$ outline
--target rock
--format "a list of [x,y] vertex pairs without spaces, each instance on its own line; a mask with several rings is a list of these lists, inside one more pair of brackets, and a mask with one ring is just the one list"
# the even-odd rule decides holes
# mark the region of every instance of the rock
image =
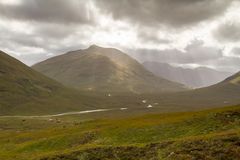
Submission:
[[152,108],[153,106],[152,105],[148,105],[147,108]]

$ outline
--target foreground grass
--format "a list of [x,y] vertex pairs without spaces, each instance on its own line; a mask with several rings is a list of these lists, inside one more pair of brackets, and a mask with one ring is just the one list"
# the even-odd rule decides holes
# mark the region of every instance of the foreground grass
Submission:
[[20,118],[0,118],[0,159],[10,160],[15,159],[23,160],[30,159],[57,160],[75,160],[110,159],[167,159],[237,159],[240,155],[240,106],[231,107],[197,112],[174,113],[166,114],[151,114],[142,116],[126,118],[116,118],[84,120],[79,116],[66,116],[59,118],[24,119]]

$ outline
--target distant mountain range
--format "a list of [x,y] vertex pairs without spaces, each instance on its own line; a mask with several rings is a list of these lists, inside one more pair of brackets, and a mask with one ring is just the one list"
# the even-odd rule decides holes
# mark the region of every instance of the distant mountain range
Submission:
[[[151,111],[154,112],[175,111],[184,111],[238,104],[240,103],[240,72],[239,72],[219,83],[209,87],[191,90],[187,90],[181,85],[155,76],[150,72],[145,70],[142,65],[126,56],[118,50],[101,48],[96,46],[92,46],[87,49],[69,53],[64,55],[53,58],[44,62],[40,63],[43,68],[42,72],[50,73],[69,86],[69,88],[54,80],[49,78],[25,65],[19,61],[9,56],[5,52],[0,52],[0,115],[33,115],[50,114],[66,112],[88,110],[104,108],[117,108],[126,107],[132,110],[131,114],[140,112],[143,113]],[[154,110],[144,109],[150,105]],[[71,89],[70,86],[80,89],[79,90]],[[92,87],[91,91],[97,92],[89,92],[90,85]],[[94,77],[95,81],[89,81]],[[132,94],[137,92],[143,94]],[[182,91],[180,92],[169,92],[171,91]],[[120,92],[112,93],[116,90]]]
[[197,89],[189,90],[189,91],[164,95],[159,99],[158,100],[158,101],[163,102],[167,104],[177,105],[184,110],[189,109],[195,109],[199,110],[199,109],[215,107],[220,107],[229,105],[233,105],[240,104],[240,72],[237,73],[227,78],[223,81],[211,86]]
[[192,88],[199,88],[208,86],[213,85],[222,81],[226,78],[233,74],[234,73],[226,72],[221,72],[210,68],[204,67],[199,67],[194,69],[190,69],[181,67],[175,67],[170,65],[166,63],[155,62],[151,61],[151,62],[148,61],[143,63],[144,67],[153,73],[158,76],[160,76],[166,79],[180,83]]
[[64,85],[86,91],[109,92],[120,92],[143,93],[170,92],[187,90],[182,84],[173,82],[157,76],[147,70],[138,62],[119,50],[112,48],[104,48],[94,45],[93,45],[86,49],[74,51],[55,57],[49,59],[45,61],[39,63],[33,66],[34,69],[64,84]]
[[[50,77],[70,87],[76,88],[82,90],[93,91],[89,93],[103,94],[100,92],[107,93],[118,92],[116,96],[111,97],[113,104],[117,103],[123,106],[128,106],[131,108],[137,108],[145,105],[142,103],[138,103],[143,100],[147,100],[148,105],[151,104],[158,103],[161,111],[164,110],[171,111],[182,110],[189,110],[212,107],[218,107],[240,103],[239,95],[240,93],[240,86],[238,83],[239,73],[232,76],[227,79],[223,78],[219,83],[208,87],[197,89],[187,90],[178,83],[174,83],[163,78],[155,76],[136,61],[117,49],[109,48],[104,48],[93,45],[86,49],[75,51],[49,59],[33,66],[33,68]],[[129,93],[143,93],[140,95],[132,95]],[[173,91],[182,91],[176,93]]]

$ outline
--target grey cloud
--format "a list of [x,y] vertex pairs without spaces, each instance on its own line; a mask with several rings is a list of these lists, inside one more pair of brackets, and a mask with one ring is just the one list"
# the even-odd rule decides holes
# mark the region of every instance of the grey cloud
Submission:
[[31,65],[36,64],[34,63],[39,62],[47,59],[51,57],[50,55],[43,53],[39,53],[37,54],[29,54],[25,55],[15,56],[18,60],[19,59],[26,64]]
[[[59,37],[59,35],[55,36],[49,37],[47,35],[39,33],[40,32],[35,32],[32,34],[27,34],[15,32],[7,30],[3,30],[5,31],[0,33],[0,49],[8,53],[17,58],[23,62],[28,65],[32,65],[33,64],[54,56],[65,53],[72,50],[77,50],[81,48],[86,48],[86,46],[82,44],[82,40],[85,39],[84,35],[74,33],[70,35],[76,36],[70,39],[70,42],[66,41],[64,37]],[[77,36],[79,36],[83,39],[78,39],[80,38]]]
[[43,25],[38,25],[38,26],[34,28],[34,34],[36,34],[38,36],[45,37],[47,40],[48,38],[55,39],[62,39],[66,38],[71,35],[76,33],[75,32],[77,31],[78,27],[78,25],[66,25],[50,24],[41,24]]
[[180,51],[176,49],[159,50],[147,49],[128,50],[131,56],[135,58],[141,62],[148,61],[152,61],[164,63],[183,64],[196,64],[202,66],[213,66],[217,69],[219,70],[232,72],[236,72],[240,70],[240,57],[236,57],[224,56],[221,50],[213,47],[205,47],[201,41],[196,41],[190,45],[185,48],[186,52]]
[[[36,48],[44,50],[49,53],[54,53],[66,50],[64,47],[68,48],[73,45],[79,44],[84,37],[76,33],[78,30],[82,30],[83,34],[87,27],[93,25],[94,17],[92,11],[89,11],[92,14],[88,15],[88,8],[87,7],[88,3],[84,0],[21,0],[19,4],[13,4],[9,5],[0,2],[0,22],[5,23],[5,24],[11,21],[16,22],[20,21],[30,27],[31,31],[27,33],[16,30],[10,27],[4,26],[0,24],[0,48],[13,51],[17,53],[21,50],[19,49],[25,47],[32,48]],[[74,41],[74,44],[68,44],[65,40],[70,37],[75,35],[81,36],[79,43]]]
[[39,48],[43,48],[47,49],[47,44],[48,46],[47,40],[42,37],[38,37],[37,35],[33,34],[28,34],[17,32],[16,32],[2,28],[1,27],[2,32],[0,34],[0,46],[1,48],[5,48],[9,50],[18,50],[23,47]]
[[[129,20],[131,25],[138,24],[139,28],[135,26],[141,44],[150,43],[170,45],[172,42],[165,38],[157,36],[159,32],[167,33],[168,26],[172,26],[176,28],[196,24],[203,21],[212,19],[223,14],[233,0],[86,0],[21,0],[21,4],[12,5],[8,5],[0,3],[0,49],[7,51],[13,51],[10,53],[22,53],[15,56],[30,65],[44,59],[49,58],[50,54],[52,56],[61,54],[71,50],[76,50],[80,48],[86,48],[88,43],[93,43],[91,37],[93,32],[103,31],[107,34],[114,26],[106,26],[104,29],[97,25],[98,19],[96,19],[95,11],[88,10],[88,2],[93,1],[100,10],[100,14],[103,13],[111,14],[115,20]],[[161,50],[147,49],[138,49],[133,51],[125,50],[140,61],[151,60],[156,60],[162,62],[185,64],[192,63],[200,64],[211,63],[215,65],[222,65],[226,67],[239,66],[239,60],[228,59],[225,62],[221,50],[213,47],[205,47],[202,42],[196,41],[185,48],[186,52],[180,51],[176,49]],[[227,27],[222,27],[219,33],[224,33],[224,37],[231,37],[226,40],[236,40],[240,38],[235,34],[239,32],[239,25],[235,25],[235,29],[233,26]],[[30,26],[32,32],[26,33],[6,25],[1,26],[2,23],[7,24],[11,21],[15,21],[24,23]],[[120,26],[116,30],[124,31],[130,28]],[[167,28],[161,27],[166,24]],[[128,46],[118,47],[121,49]],[[237,50],[233,53],[238,54]],[[121,44],[116,44],[115,47]]]
[[240,56],[240,48],[233,48],[232,51],[233,54],[239,56]]
[[214,36],[218,41],[223,42],[234,42],[238,41],[239,43],[240,39],[240,23],[223,23],[225,24],[221,24],[213,33]]
[[220,70],[225,70],[233,72],[237,72],[240,71],[240,58],[234,57],[228,57],[224,56],[215,60],[207,61],[209,62],[202,63],[202,65],[211,65],[215,66]]
[[219,58],[223,56],[222,51],[216,48],[212,47],[205,47],[202,41],[195,41],[189,45],[185,48],[185,52],[175,49],[160,50],[148,49],[138,49],[134,51],[129,51],[130,53],[132,52],[132,56],[139,60],[140,61],[156,61],[166,63],[177,63],[182,64],[195,63],[199,63],[211,60],[214,60]]
[[138,35],[137,35],[139,40],[144,43],[151,43],[160,44],[158,43],[163,44],[169,44],[171,41],[167,39],[161,38],[158,37],[155,32],[157,31],[148,32],[145,28],[145,30],[138,31]]
[[[82,40],[87,38],[84,31],[82,32],[77,33],[78,30],[85,30],[87,29],[85,25],[67,25],[67,26],[56,24],[41,24],[33,22],[32,23],[26,24],[33,26],[33,30],[29,33],[21,32],[0,25],[0,48],[8,50],[15,51],[15,53],[19,53],[21,48],[23,47],[34,48],[42,49],[49,53],[55,53],[61,51],[69,50],[71,45],[72,46],[76,46],[78,44],[80,48],[82,45],[78,43],[82,43]],[[69,37],[73,39],[75,38],[77,40],[73,40],[69,42],[67,41]],[[9,21],[5,21],[6,23]],[[68,44],[71,43],[73,44]],[[75,48],[77,47],[72,47]]]
[[220,61],[217,61],[217,65],[219,65],[223,67],[226,66],[226,67],[229,66],[236,66],[238,69],[239,72],[240,68],[240,58],[232,57],[224,57],[223,59],[222,57]]
[[0,16],[3,17],[10,19],[28,21],[46,22],[49,23],[66,23],[64,24],[71,23],[89,23],[93,19],[88,19],[87,11],[88,12],[86,4],[87,4],[86,1],[82,0],[76,0],[78,1],[70,0],[23,0],[20,4],[12,5],[0,4]]
[[150,25],[165,24],[176,27],[180,27],[193,24],[213,18],[220,15],[224,13],[228,7],[229,7],[233,0],[147,0],[149,1],[143,0],[117,0],[119,1],[111,0],[95,0],[96,3],[103,12],[110,14],[116,19],[126,19],[130,20],[134,23],[137,23],[146,25]]
[[[212,47],[206,47],[202,41],[195,41],[189,45],[185,48],[185,52],[175,49],[160,50],[146,49],[138,49],[134,51],[129,51],[131,54],[132,52],[131,56],[137,59],[141,62],[148,61],[154,61],[164,63],[185,64],[197,64],[203,66],[204,66],[208,65],[216,67],[216,69],[224,71],[236,72],[240,70],[240,57],[238,57],[224,56],[223,52],[220,49]],[[233,52],[240,55],[240,49],[236,48],[235,48]]]

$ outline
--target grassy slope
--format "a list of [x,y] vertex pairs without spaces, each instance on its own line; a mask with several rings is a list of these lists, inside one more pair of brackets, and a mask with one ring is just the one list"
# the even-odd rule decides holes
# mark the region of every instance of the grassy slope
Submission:
[[[122,104],[122,107],[127,107],[135,110],[133,111],[129,111],[129,114],[142,113],[149,113],[170,112],[193,111],[204,109],[215,108],[232,105],[239,104],[240,102],[240,97],[239,99],[240,92],[239,73],[229,78],[222,82],[213,86],[208,87],[184,92],[173,93],[163,94],[156,94],[128,95],[130,94],[122,95],[114,95],[110,99],[118,104]],[[154,107],[149,110],[146,110],[146,106],[150,104]],[[147,100],[146,104],[142,103],[142,100]]]
[[79,92],[65,87],[59,83],[46,77],[39,73],[33,70],[27,66],[15,59],[0,51],[0,115],[5,115],[12,114],[10,115],[22,114],[20,115],[28,114],[32,115],[37,114],[37,115],[42,114],[58,113],[77,110],[76,111],[96,108],[98,107],[100,108],[103,100],[96,97],[98,96],[93,97],[87,96]]
[[[86,110],[100,108],[120,108],[125,107],[134,109],[128,112],[120,113],[120,115],[124,114],[129,115],[141,113],[141,114],[163,112],[173,112],[195,110],[206,108],[238,104],[240,103],[239,95],[240,91],[240,86],[238,80],[240,76],[237,74],[220,84],[210,87],[192,91],[169,94],[150,94],[145,95],[125,94],[114,94],[110,97],[102,93],[88,93],[88,94],[63,87],[62,85],[44,76],[5,54],[1,52],[0,63],[0,114],[5,115],[32,115],[51,114],[64,112]],[[148,104],[154,105],[154,108],[150,110],[145,110]],[[144,99],[148,100],[146,104],[142,103]],[[159,103],[156,105],[153,103]]]
[[144,159],[237,159],[240,155],[240,106],[231,107],[197,112],[192,112],[164,114],[153,114],[135,117],[119,118],[94,119],[90,120],[84,119],[80,116],[67,116],[51,119],[24,119],[0,118],[0,159],[11,160],[16,158],[20,160],[33,159],[56,160],[70,160],[81,159],[85,160],[106,159]]
[[93,91],[106,92],[124,92],[143,93],[147,93],[169,91],[173,91],[186,90],[183,85],[173,82],[167,80],[159,77],[154,76],[151,72],[147,71],[142,65],[135,60],[128,56],[124,53],[116,49],[110,48],[103,48],[96,46],[92,46],[87,49],[83,50],[73,51],[66,54],[51,58],[45,61],[39,63],[33,66],[33,68],[42,73],[68,86],[76,88],[82,90]]
[[[123,92],[131,88],[129,85],[122,83],[118,83],[121,85],[115,85],[121,77],[115,76],[115,78],[106,75],[115,75],[116,67],[117,67],[114,62],[110,61],[112,54],[106,56],[107,52],[99,52],[92,48],[93,49],[82,50],[78,52],[71,52],[67,54],[59,56],[43,62],[33,67],[38,70],[40,70],[44,73],[49,72],[49,77],[54,77],[70,86],[77,86],[81,88],[86,85],[89,88],[95,88],[90,85],[94,80],[99,83],[95,83],[100,90],[109,89],[105,94],[111,93],[114,89]],[[218,107],[229,105],[239,104],[240,102],[239,96],[240,92],[240,87],[239,83],[231,83],[229,81],[209,87],[177,93],[163,94],[145,94],[135,95],[127,93],[119,94],[112,93],[112,97],[107,98],[112,101],[111,106],[105,105],[105,107],[117,108],[122,107],[135,108],[140,109],[150,104],[159,103],[154,106],[156,112],[182,111],[197,110],[205,108]],[[124,62],[121,66],[125,66],[134,65],[129,68],[138,68],[135,63],[127,61],[125,56],[117,56],[112,59],[121,59],[119,63]],[[139,81],[135,81],[128,77],[122,77],[128,80],[130,84],[135,84],[139,85]],[[122,72],[123,74],[116,74],[118,75],[132,75],[124,70]],[[147,104],[141,103],[144,98],[148,100]],[[152,87],[141,84],[140,86],[151,89]],[[102,73],[98,68],[103,68],[106,72]],[[109,49],[117,53],[120,52],[113,49]],[[73,76],[76,81],[71,81]],[[91,94],[97,95],[97,93],[93,92]],[[90,75],[95,75],[95,79]],[[80,81],[85,83],[79,84]],[[152,81],[149,85],[154,84]],[[104,48],[100,48],[101,50],[105,50]],[[143,73],[139,71],[136,73],[142,73],[138,75]],[[104,84],[106,81],[108,84]],[[55,64],[60,64],[59,66]],[[107,81],[112,79],[112,81]]]
[[160,108],[168,108],[168,111],[173,111],[176,109],[177,111],[181,111],[196,110],[223,106],[230,105],[239,104],[240,102],[240,97],[239,99],[240,91],[240,72],[238,72],[224,81],[217,84],[209,87],[192,90],[184,92],[175,93],[171,94],[153,95],[145,95],[144,97],[153,103],[154,102],[158,102]]

